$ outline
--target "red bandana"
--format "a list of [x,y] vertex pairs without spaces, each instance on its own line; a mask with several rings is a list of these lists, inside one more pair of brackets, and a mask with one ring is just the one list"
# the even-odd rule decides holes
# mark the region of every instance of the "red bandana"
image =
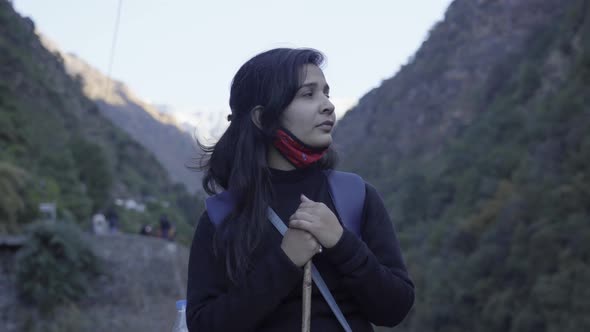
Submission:
[[275,140],[273,143],[280,153],[284,157],[297,168],[304,168],[318,161],[327,152],[328,148],[313,148],[306,145],[285,129],[278,129]]

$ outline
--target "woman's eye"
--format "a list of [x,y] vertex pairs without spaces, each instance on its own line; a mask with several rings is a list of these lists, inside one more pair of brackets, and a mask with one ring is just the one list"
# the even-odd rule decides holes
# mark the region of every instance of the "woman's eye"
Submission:
[[302,95],[305,96],[312,96],[313,94],[313,92],[306,92]]

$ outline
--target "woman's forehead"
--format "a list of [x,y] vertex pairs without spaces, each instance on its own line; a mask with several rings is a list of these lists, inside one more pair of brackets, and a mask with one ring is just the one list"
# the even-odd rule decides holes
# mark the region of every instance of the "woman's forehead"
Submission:
[[315,85],[323,86],[327,85],[325,77],[322,70],[316,65],[312,64],[307,64],[302,67],[302,72],[304,76],[304,80],[302,86]]

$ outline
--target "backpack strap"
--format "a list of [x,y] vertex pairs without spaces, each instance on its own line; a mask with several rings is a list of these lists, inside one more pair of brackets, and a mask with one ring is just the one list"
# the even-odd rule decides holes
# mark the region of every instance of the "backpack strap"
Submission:
[[209,197],[205,200],[206,210],[212,223],[217,227],[221,224],[226,217],[230,214],[233,209],[235,205],[235,200],[229,191],[224,191],[220,193]]
[[[331,198],[344,226],[360,238],[361,238],[361,232],[362,216],[366,192],[365,183],[361,177],[353,173],[330,170],[325,170],[324,173],[327,177],[329,185],[329,191]],[[235,200],[229,191],[224,191],[216,195],[208,197],[205,202],[208,215],[213,224],[218,227],[230,213],[235,205]]]
[[365,181],[359,176],[353,173],[330,170],[324,171],[328,179],[330,189],[330,193],[332,200],[344,226],[349,230],[361,238],[362,215],[366,193]]

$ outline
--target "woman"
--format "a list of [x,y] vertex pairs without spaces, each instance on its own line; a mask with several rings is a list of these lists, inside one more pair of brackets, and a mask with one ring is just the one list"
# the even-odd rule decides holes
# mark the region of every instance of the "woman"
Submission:
[[[414,286],[407,274],[392,224],[381,199],[373,186],[366,184],[360,237],[343,227],[339,220],[331,198],[324,170],[334,168],[336,156],[331,147],[333,126],[335,121],[334,105],[329,101],[329,88],[321,69],[323,55],[314,49],[290,49],[280,48],[261,53],[244,64],[234,77],[230,91],[231,124],[218,142],[212,148],[205,148],[210,155],[204,168],[203,188],[211,195],[222,189],[228,190],[235,199],[235,208],[222,223],[213,223],[207,212],[202,215],[194,235],[189,262],[187,321],[190,331],[300,331],[303,267],[312,258],[353,331],[373,331],[371,324],[394,326],[406,316],[414,301]],[[342,327],[314,284],[311,308],[311,331],[342,331]],[[269,205],[289,227],[283,238],[266,216]]]

